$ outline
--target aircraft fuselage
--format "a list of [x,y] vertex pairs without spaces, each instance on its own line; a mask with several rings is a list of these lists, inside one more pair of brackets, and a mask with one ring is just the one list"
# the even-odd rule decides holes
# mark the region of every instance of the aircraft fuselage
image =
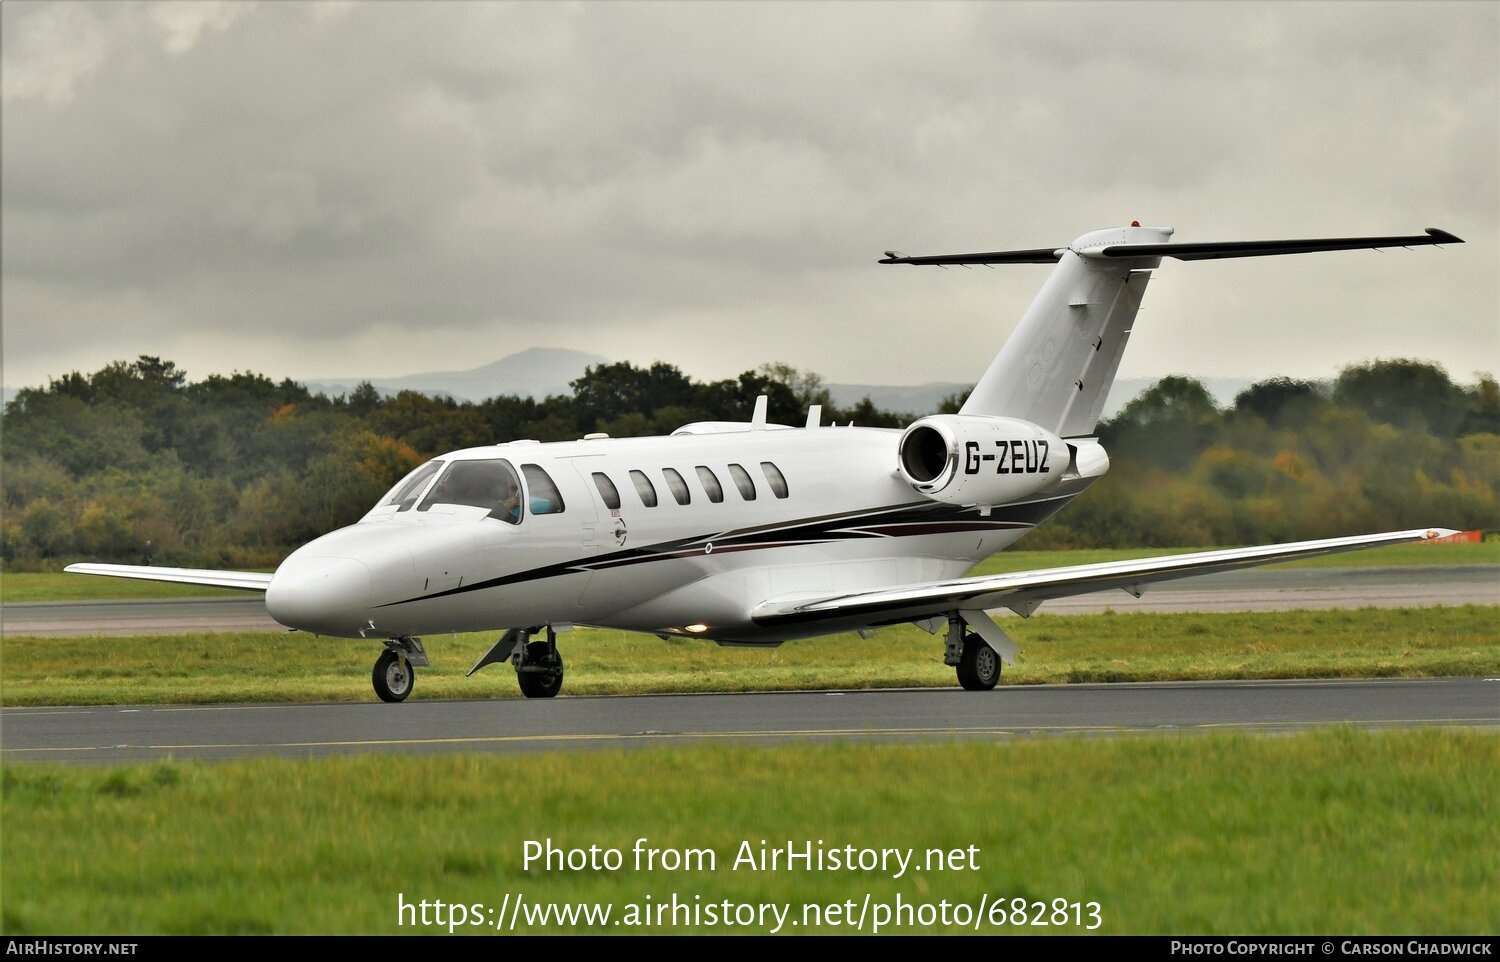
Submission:
[[[282,562],[267,593],[268,611],[286,626],[341,637],[386,637],[568,623],[709,638],[728,643],[770,643],[831,630],[825,625],[803,632],[769,631],[755,624],[750,611],[766,601],[957,578],[1066,504],[1092,480],[1066,477],[1067,454],[1057,460],[1056,479],[1035,496],[986,509],[945,504],[919,495],[895,470],[901,431],[850,427],[751,430],[748,424],[739,430],[638,439],[596,439],[557,443],[515,442],[449,453],[439,461],[503,461],[526,478],[526,511],[512,524],[482,506],[461,503],[381,504],[356,523],[305,544]],[[539,470],[554,484],[561,511],[541,501],[531,477]]]

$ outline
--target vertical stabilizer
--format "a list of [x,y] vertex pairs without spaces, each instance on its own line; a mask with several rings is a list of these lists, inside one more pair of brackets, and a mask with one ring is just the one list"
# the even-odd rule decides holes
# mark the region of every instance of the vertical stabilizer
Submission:
[[1158,265],[1161,256],[1101,259],[1089,254],[1106,246],[1165,243],[1172,231],[1136,227],[1093,232],[1082,237],[1058,256],[1057,266],[964,405],[960,413],[1019,418],[1037,424],[1065,438],[1092,435],[1101,414],[1150,277],[1150,269]]

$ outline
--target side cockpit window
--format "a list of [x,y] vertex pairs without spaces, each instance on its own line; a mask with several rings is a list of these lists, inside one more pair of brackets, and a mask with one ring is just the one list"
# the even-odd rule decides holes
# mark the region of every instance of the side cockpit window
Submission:
[[442,468],[444,461],[432,460],[415,469],[393,487],[386,497],[378,506],[396,505],[398,511],[406,511],[413,507],[425,484]]
[[533,515],[557,514],[565,511],[565,504],[552,479],[543,468],[535,464],[523,464],[521,468],[528,489],[530,510]]

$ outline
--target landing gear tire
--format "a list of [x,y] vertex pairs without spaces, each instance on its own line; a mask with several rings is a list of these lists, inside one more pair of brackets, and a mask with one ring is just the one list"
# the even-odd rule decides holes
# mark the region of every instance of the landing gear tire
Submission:
[[387,648],[376,661],[372,674],[372,682],[375,692],[382,701],[389,703],[397,703],[406,700],[414,687],[415,672],[408,660],[402,654]]
[[518,681],[521,692],[526,698],[554,698],[562,688],[564,669],[561,656],[553,644],[539,641],[528,643],[526,651],[526,657],[518,672]]
[[981,639],[971,634],[965,637],[960,663],[956,667],[957,680],[966,691],[987,691],[995,688],[1001,675],[1002,663],[998,654]]

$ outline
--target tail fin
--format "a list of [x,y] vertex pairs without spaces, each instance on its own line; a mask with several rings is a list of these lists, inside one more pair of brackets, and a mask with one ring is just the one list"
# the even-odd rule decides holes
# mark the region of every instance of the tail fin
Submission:
[[1133,226],[1096,231],[1080,236],[1069,248],[911,257],[890,252],[880,263],[943,264],[1057,263],[1055,269],[959,412],[963,414],[1012,417],[1030,421],[1065,438],[1092,435],[1114,379],[1152,270],[1164,256],[1186,260],[1269,255],[1463,242],[1453,235],[1430,227],[1425,235],[1273,241],[1169,244],[1172,229]]

